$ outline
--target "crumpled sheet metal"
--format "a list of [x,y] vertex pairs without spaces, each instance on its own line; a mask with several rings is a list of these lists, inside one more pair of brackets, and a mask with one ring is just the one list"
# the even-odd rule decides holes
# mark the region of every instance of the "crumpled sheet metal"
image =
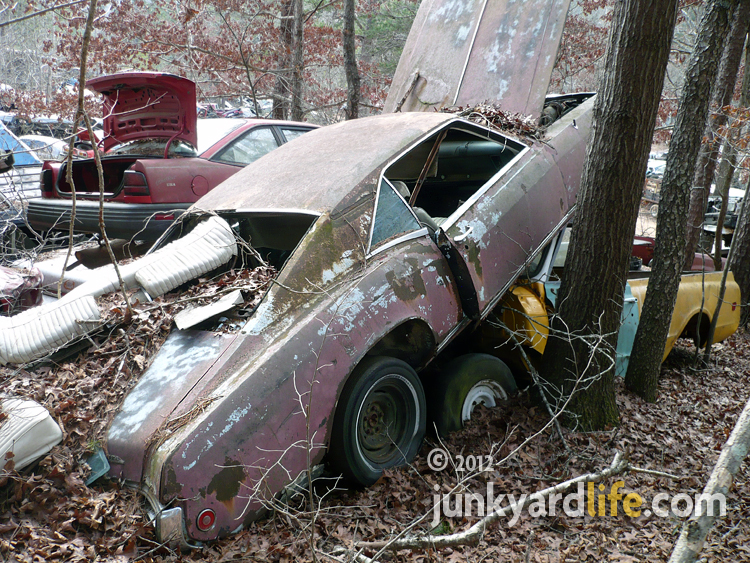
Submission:
[[[97,276],[80,286],[55,303],[32,309],[9,318],[0,318],[0,364],[29,362],[42,357],[96,328],[101,315],[95,297],[118,290],[118,278],[112,265],[96,269]],[[139,283],[152,296],[159,296],[228,262],[238,252],[233,232],[227,222],[216,216],[211,216],[196,226],[190,233],[155,252],[121,268],[124,285],[131,290],[137,288]]]
[[42,274],[38,268],[32,268],[28,270],[22,271],[6,267],[0,265],[0,314],[11,315],[36,306],[42,303],[42,292],[41,288],[43,280]]

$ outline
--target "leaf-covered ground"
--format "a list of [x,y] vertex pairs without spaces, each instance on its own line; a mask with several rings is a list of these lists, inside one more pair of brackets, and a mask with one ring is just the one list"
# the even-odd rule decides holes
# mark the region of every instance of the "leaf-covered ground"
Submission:
[[[85,353],[86,364],[65,364],[39,372],[4,372],[3,386],[43,401],[63,426],[66,439],[29,474],[8,474],[0,490],[0,561],[262,561],[351,561],[359,542],[390,539],[427,513],[411,533],[431,531],[436,494],[448,493],[464,477],[462,492],[486,493],[490,481],[496,493],[528,494],[572,477],[608,467],[616,451],[629,451],[633,466],[669,473],[679,480],[635,472],[606,481],[607,488],[617,479],[625,480],[625,493],[637,492],[648,506],[657,493],[700,493],[750,393],[750,338],[744,330],[716,348],[712,368],[694,371],[692,346],[678,347],[662,368],[659,402],[648,404],[619,387],[620,428],[596,433],[565,432],[568,451],[554,430],[546,430],[503,464],[468,479],[451,468],[438,472],[429,469],[426,455],[438,445],[455,457],[495,453],[495,460],[503,457],[546,424],[548,416],[523,393],[506,407],[483,411],[466,429],[440,444],[428,439],[413,466],[388,472],[377,484],[363,491],[314,491],[325,498],[314,503],[289,506],[239,534],[181,555],[159,547],[136,494],[111,484],[85,486],[86,469],[78,463],[101,435],[103,424],[113,415],[113,402],[127,387],[128,373],[148,358],[149,342],[164,337],[165,327],[157,320],[130,335],[131,354],[104,346]],[[526,510],[512,527],[506,519],[490,528],[479,545],[378,554],[377,561],[666,561],[679,532],[683,517],[627,516],[619,509],[617,517],[570,517],[563,515],[532,518]],[[702,555],[709,561],[750,561],[750,510],[749,469],[745,461],[727,500],[727,513],[710,534]],[[442,517],[437,532],[448,533],[467,529],[477,517]],[[373,558],[375,550],[366,548],[361,554]]]

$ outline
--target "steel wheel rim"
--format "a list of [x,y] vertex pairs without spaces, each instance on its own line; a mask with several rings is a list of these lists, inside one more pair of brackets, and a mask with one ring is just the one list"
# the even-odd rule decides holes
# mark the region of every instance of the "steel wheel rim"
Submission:
[[477,382],[468,392],[462,406],[462,412],[461,419],[463,424],[469,421],[473,412],[477,405],[482,404],[488,408],[492,408],[496,406],[498,401],[507,400],[507,394],[502,386],[497,381],[487,379]]
[[[402,451],[417,430],[419,417],[419,409],[416,391],[405,378],[397,374],[388,374],[369,390],[359,410],[356,423],[357,444],[363,457],[370,463],[383,466],[388,464],[401,455]],[[410,404],[415,412],[410,414]]]

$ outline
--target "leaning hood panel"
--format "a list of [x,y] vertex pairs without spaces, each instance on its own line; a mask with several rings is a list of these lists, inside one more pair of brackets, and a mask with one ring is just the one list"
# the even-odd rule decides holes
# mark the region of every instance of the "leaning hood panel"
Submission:
[[99,77],[88,81],[86,87],[103,95],[103,107],[105,142],[105,148],[129,141],[145,138],[172,138],[184,140],[197,147],[197,121],[196,88],[193,81],[174,75],[151,72],[130,72]]
[[498,101],[504,111],[540,116],[556,56],[570,0],[538,0],[534,2],[519,0],[424,0],[421,4],[400,59],[385,106],[384,112],[394,112],[402,101],[401,111],[428,111],[454,105],[474,105],[488,101]]

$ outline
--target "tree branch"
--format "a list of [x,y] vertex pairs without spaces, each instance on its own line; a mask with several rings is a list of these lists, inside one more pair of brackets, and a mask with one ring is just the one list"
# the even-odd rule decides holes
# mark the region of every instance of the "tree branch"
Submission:
[[394,541],[359,542],[357,546],[375,549],[388,549],[394,551],[402,549],[420,549],[437,548],[460,545],[473,544],[479,541],[489,525],[517,511],[525,508],[534,502],[545,499],[552,494],[566,491],[574,485],[585,482],[598,482],[627,470],[630,466],[627,456],[618,452],[608,468],[596,473],[588,473],[561,483],[530,495],[520,502],[511,504],[501,510],[495,511],[484,517],[465,531],[449,535],[433,536],[417,536]]

